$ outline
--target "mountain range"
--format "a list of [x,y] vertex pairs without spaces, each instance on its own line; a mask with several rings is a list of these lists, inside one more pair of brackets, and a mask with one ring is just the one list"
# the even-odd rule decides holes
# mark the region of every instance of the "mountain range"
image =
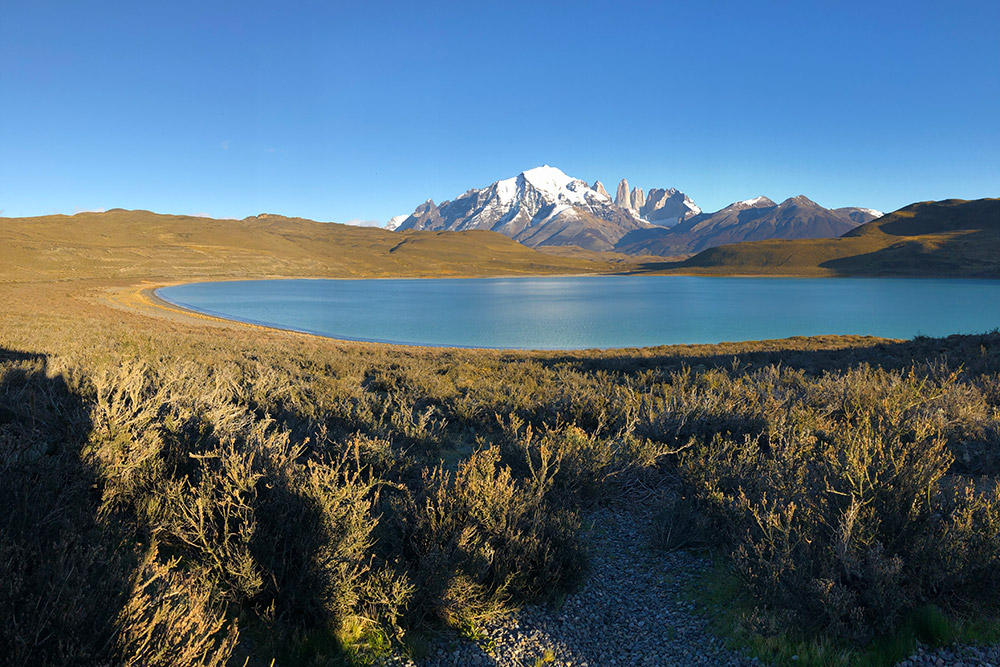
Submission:
[[476,229],[496,231],[528,246],[576,246],[589,250],[670,256],[694,253],[707,248],[740,241],[836,237],[883,214],[871,209],[855,208],[827,209],[801,195],[777,204],[764,196],[738,202],[714,213],[705,213],[684,193],[674,188],[632,189],[625,178],[619,183],[613,200],[600,180],[590,185],[546,164],[479,189],[472,189],[453,200],[437,204],[428,199],[410,215],[393,217],[386,228],[397,230],[463,231]]
[[732,243],[773,239],[806,239],[838,237],[882,215],[879,211],[857,208],[827,209],[802,195],[787,199],[779,204],[764,196],[734,203],[714,213],[703,213],[689,218],[670,228],[656,228],[630,234],[622,238],[616,248],[618,252],[667,256],[696,253],[706,249]]
[[1000,278],[1000,199],[983,199],[971,201],[954,199],[915,203],[862,225],[837,238],[785,240],[768,240],[719,246],[705,250],[684,261],[660,265],[666,270],[680,273],[770,275],[815,275],[820,276],[863,275],[978,277]]

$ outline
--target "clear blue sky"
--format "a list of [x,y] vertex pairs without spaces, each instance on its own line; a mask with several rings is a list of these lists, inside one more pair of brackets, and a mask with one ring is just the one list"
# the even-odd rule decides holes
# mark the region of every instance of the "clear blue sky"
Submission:
[[624,176],[639,187],[678,187],[708,211],[761,193],[777,200],[803,193],[827,207],[857,205],[892,210],[917,200],[1000,196],[1000,1],[876,2],[469,2],[104,2],[0,0],[0,209],[6,217],[117,207],[233,218],[267,212],[331,221],[378,220],[410,211],[427,197],[439,201],[547,162],[571,175],[612,185]]

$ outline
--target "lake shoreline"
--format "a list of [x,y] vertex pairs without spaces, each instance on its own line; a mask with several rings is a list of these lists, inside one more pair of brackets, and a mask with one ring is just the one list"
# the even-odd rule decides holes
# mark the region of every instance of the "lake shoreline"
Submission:
[[216,328],[265,332],[325,343],[340,343],[349,345],[370,346],[377,349],[394,348],[410,350],[420,353],[474,352],[485,354],[513,354],[534,357],[539,355],[546,356],[563,352],[584,358],[596,355],[600,357],[625,353],[679,350],[717,350],[722,354],[741,354],[747,349],[761,346],[782,348],[794,342],[797,347],[806,342],[805,349],[838,349],[844,346],[868,346],[887,343],[897,343],[903,340],[869,335],[841,335],[791,336],[783,338],[724,342],[716,344],[680,344],[651,346],[640,348],[621,348],[566,350],[501,350],[490,348],[445,347],[349,340],[318,334],[299,332],[287,329],[253,324],[234,319],[220,318],[172,304],[156,295],[158,288],[188,283],[170,281],[161,283],[144,283],[117,290],[110,297],[102,299],[104,305],[158,320],[192,325],[207,329]]
[[[990,302],[996,281],[970,278],[928,279],[917,290],[911,281],[855,277],[851,280],[833,281],[797,277],[779,281],[747,280],[753,275],[716,283],[705,276],[547,276],[461,279],[396,278],[391,285],[387,280],[287,279],[204,281],[145,286],[161,312],[185,313],[206,321],[225,322],[347,342],[423,348],[537,352],[636,349],[680,345],[710,345],[821,336],[870,336],[899,340],[923,335],[936,337],[994,330],[1000,320],[998,312],[971,305]],[[163,292],[174,288],[199,288],[180,292]]]

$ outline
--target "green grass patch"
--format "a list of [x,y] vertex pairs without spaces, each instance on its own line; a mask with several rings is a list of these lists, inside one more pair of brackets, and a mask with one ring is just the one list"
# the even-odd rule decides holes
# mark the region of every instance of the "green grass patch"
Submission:
[[344,664],[352,666],[377,664],[384,658],[390,657],[394,652],[393,642],[381,628],[351,620],[346,623],[339,634],[339,642],[344,647],[343,652],[346,658]]
[[711,630],[724,639],[729,648],[746,651],[769,664],[803,667],[885,667],[894,665],[913,654],[920,643],[933,648],[954,644],[992,644],[1000,641],[1000,618],[992,617],[971,618],[947,614],[934,605],[927,605],[910,614],[892,635],[876,638],[865,646],[858,647],[823,633],[810,634],[789,630],[780,620],[758,606],[750,593],[728,566],[724,556],[716,555],[714,566],[691,581],[684,592],[695,605],[697,611],[709,617]]

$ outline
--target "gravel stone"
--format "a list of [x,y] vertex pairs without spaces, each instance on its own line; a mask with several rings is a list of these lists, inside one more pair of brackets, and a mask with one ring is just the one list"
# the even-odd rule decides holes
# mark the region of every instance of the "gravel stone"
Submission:
[[915,654],[897,664],[898,667],[1000,667],[1000,645],[985,646],[969,645],[954,645],[933,650],[920,644]]
[[[566,596],[559,608],[527,605],[515,614],[495,620],[482,629],[485,638],[479,642],[452,638],[441,641],[445,650],[432,648],[428,657],[417,663],[422,667],[439,667],[469,665],[528,667],[547,665],[554,667],[585,667],[649,665],[698,665],[739,666],[760,664],[755,660],[726,648],[707,628],[708,620],[694,612],[694,606],[681,595],[684,585],[711,563],[704,558],[684,552],[666,553],[649,548],[647,530],[651,520],[646,511],[623,508],[604,508],[589,516],[592,527],[586,537],[591,551],[590,569],[585,583],[579,590]],[[404,659],[392,664],[415,664]]]
[[[694,553],[681,551],[666,553],[650,548],[647,528],[652,520],[648,511],[640,507],[599,509],[589,517],[592,528],[585,537],[591,552],[590,569],[584,586],[566,597],[560,607],[526,605],[516,613],[497,619],[482,628],[483,638],[477,642],[453,636],[438,640],[422,661],[391,657],[380,664],[413,667],[495,666],[510,667],[699,666],[737,667],[761,665],[759,660],[725,647],[724,641],[710,633],[707,618],[698,614],[683,594],[683,587],[712,563]],[[897,667],[1000,667],[1000,645],[996,646],[955,646],[932,650],[923,646]]]

